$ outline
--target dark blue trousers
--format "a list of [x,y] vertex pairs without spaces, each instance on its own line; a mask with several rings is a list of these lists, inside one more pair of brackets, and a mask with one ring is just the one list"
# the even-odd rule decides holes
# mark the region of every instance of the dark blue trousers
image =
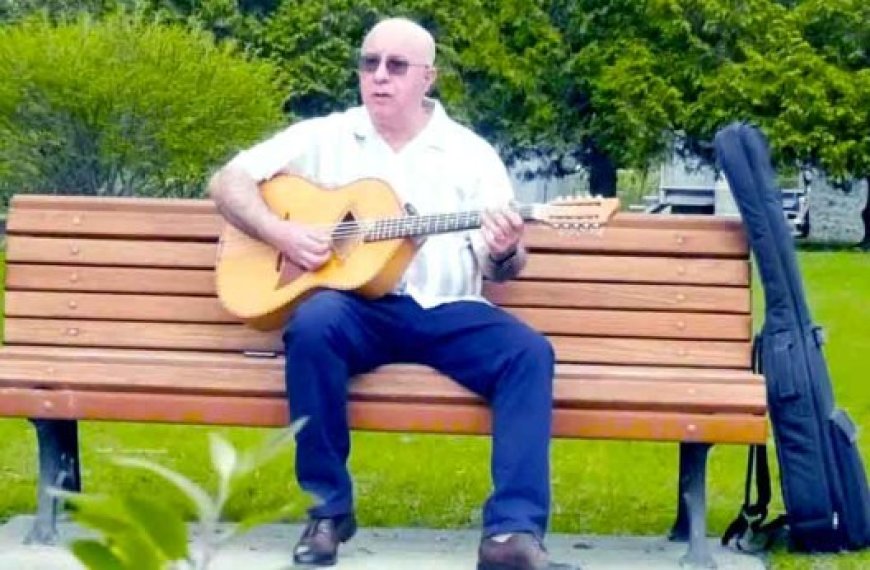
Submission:
[[352,481],[346,464],[351,447],[347,411],[349,378],[388,363],[409,362],[431,366],[488,400],[493,412],[493,438],[491,468],[493,491],[485,505],[483,514],[484,536],[510,532],[531,532],[542,538],[547,526],[550,506],[549,446],[552,424],[553,349],[546,338],[500,308],[477,302],[456,302],[425,310],[410,297],[392,295],[369,301],[350,293],[324,290],[310,297],[295,309],[283,334],[287,358],[286,379],[291,417],[308,417],[307,422],[297,435],[296,474],[301,488],[321,500],[309,514],[320,517],[347,514],[353,510]]

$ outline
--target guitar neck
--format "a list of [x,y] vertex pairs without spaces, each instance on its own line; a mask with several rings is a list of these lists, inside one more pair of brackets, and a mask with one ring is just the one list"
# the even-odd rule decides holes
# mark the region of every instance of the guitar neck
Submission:
[[[482,210],[477,210],[443,214],[415,215],[396,218],[386,218],[369,222],[369,226],[365,232],[364,240],[369,242],[447,233],[479,228],[482,223]],[[514,210],[525,220],[532,219],[533,204],[517,206]]]

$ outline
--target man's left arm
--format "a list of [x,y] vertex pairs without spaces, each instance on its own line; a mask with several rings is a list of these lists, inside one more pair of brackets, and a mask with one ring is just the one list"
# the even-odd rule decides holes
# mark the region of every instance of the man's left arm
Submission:
[[527,254],[523,241],[524,221],[518,213],[509,207],[514,198],[514,191],[506,168],[494,149],[488,146],[485,159],[477,163],[480,174],[478,192],[485,210],[482,217],[482,227],[473,243],[473,248],[484,277],[492,281],[503,282],[517,277],[526,264]]
[[478,252],[478,260],[481,265],[483,275],[488,279],[499,282],[507,281],[518,276],[525,265],[527,260],[527,253],[522,241],[524,222],[517,212],[506,208],[484,212],[482,231],[485,247]]

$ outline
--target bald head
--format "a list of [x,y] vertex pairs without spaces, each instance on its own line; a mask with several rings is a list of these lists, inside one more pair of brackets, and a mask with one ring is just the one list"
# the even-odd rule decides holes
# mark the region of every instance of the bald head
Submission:
[[406,18],[390,18],[381,21],[372,28],[366,36],[361,47],[364,53],[371,44],[380,42],[385,40],[394,45],[401,45],[408,53],[413,55],[416,62],[430,65],[434,65],[435,53],[436,49],[434,40],[431,34],[420,25]]

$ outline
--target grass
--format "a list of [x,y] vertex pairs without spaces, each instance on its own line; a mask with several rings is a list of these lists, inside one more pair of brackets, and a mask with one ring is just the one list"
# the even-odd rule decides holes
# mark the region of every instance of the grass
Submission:
[[[489,438],[365,433],[354,432],[351,467],[355,475],[358,511],[365,526],[420,526],[442,528],[476,528],[480,521],[480,506],[489,488]],[[655,443],[557,440],[553,444],[553,503],[552,532],[664,535],[673,521],[676,496],[677,445]],[[870,386],[863,373],[870,365],[870,255],[811,247],[799,253],[805,284],[815,320],[826,327],[829,343],[826,350],[838,404],[846,409],[864,432],[870,424]],[[135,489],[146,496],[164,495],[181,505],[181,500],[146,474],[113,466],[109,459],[120,453],[147,457],[184,472],[196,480],[210,484],[206,439],[208,431],[218,431],[240,446],[251,443],[266,434],[260,429],[83,422],[80,427],[83,479],[87,489],[106,491]],[[35,510],[36,449],[33,431],[25,420],[1,419],[0,432],[0,519]],[[710,532],[720,536],[742,503],[746,448],[738,446],[717,446],[711,453],[708,495]],[[231,518],[289,502],[297,519],[302,517],[309,500],[296,489],[292,460],[288,456],[263,469],[229,510]],[[856,568],[870,565],[870,553],[823,557],[796,555],[780,550],[770,555],[771,566],[784,569]],[[870,440],[861,438],[862,456],[870,459]],[[775,485],[773,515],[782,511]],[[756,302],[762,304],[761,293],[756,293]]]

